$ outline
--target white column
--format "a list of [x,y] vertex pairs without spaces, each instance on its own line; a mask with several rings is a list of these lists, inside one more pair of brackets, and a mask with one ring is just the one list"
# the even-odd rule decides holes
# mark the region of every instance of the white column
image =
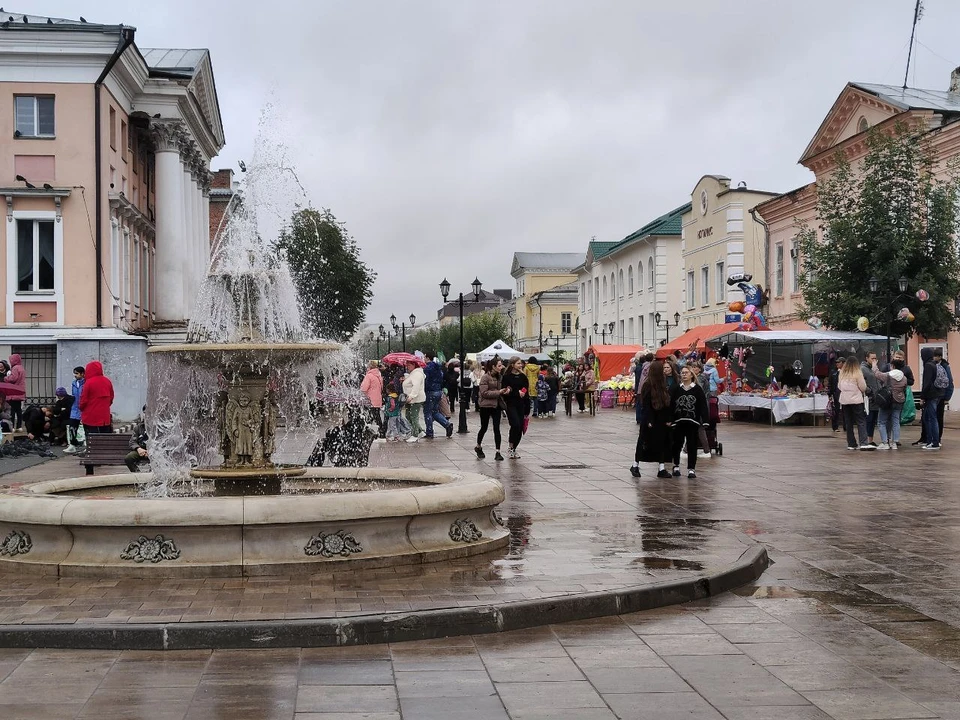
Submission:
[[199,157],[194,169],[191,199],[193,203],[194,231],[194,265],[193,269],[196,285],[199,290],[204,278],[206,269],[203,263],[202,254],[203,227],[202,208],[202,193],[200,185],[200,174]]
[[209,171],[201,181],[202,197],[201,214],[202,218],[203,234],[201,240],[201,254],[202,264],[205,274],[207,271],[211,260],[210,255],[211,240],[210,235],[210,207],[209,196],[210,182]]
[[160,321],[181,322],[185,319],[183,262],[184,258],[183,211],[182,199],[183,191],[183,176],[178,143],[180,130],[173,125],[157,124],[153,126],[153,137],[156,148],[156,241],[154,274],[156,285],[154,293],[156,318]]
[[181,200],[183,211],[183,219],[182,230],[184,242],[184,252],[182,258],[182,272],[184,277],[183,304],[187,318],[191,315],[196,291],[193,268],[195,262],[194,255],[194,238],[191,196],[191,187],[192,181],[189,167],[185,164],[181,164],[182,183]]

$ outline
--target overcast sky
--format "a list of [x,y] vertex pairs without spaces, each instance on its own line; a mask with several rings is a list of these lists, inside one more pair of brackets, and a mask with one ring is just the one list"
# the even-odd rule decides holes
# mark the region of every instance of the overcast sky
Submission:
[[[488,289],[514,286],[509,274],[513,251],[585,251],[588,239],[618,240],[653,218],[686,202],[696,181],[706,173],[722,174],[755,188],[783,192],[813,179],[796,161],[847,80],[902,85],[914,0],[807,0],[800,2],[685,0],[678,2],[581,0],[435,0],[307,0],[300,2],[80,2],[7,0],[7,10],[135,25],[139,47],[210,48],[227,144],[212,168],[229,167],[250,156],[261,105],[273,91],[294,128],[289,141],[313,205],[329,208],[348,225],[378,277],[367,321],[379,324],[391,314],[434,318],[440,303],[438,284],[444,276],[465,292],[476,274]],[[958,0],[925,0],[910,86],[945,90],[960,55],[955,39],[960,17]]]

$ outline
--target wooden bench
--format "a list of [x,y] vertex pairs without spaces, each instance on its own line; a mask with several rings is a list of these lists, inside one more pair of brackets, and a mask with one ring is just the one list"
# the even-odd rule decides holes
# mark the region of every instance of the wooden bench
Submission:
[[85,467],[86,475],[94,475],[94,466],[107,466],[123,465],[126,455],[131,452],[130,446],[131,434],[127,433],[115,433],[105,434],[90,434],[86,435],[87,452],[80,459],[79,463]]

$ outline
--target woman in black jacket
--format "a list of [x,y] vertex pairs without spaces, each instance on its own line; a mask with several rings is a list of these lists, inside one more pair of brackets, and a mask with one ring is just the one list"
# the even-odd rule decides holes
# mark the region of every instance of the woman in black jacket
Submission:
[[706,396],[702,388],[697,383],[693,372],[688,366],[680,370],[680,383],[671,390],[671,402],[673,437],[673,477],[680,477],[679,463],[681,451],[686,441],[687,453],[688,478],[696,478],[695,468],[699,449],[699,434],[701,426],[709,423],[709,417]]
[[529,382],[523,371],[524,360],[517,356],[511,360],[504,376],[501,381],[501,387],[505,389],[503,397],[506,407],[506,413],[510,429],[508,437],[509,459],[516,459],[520,457],[517,453],[516,449],[522,439],[524,419],[530,411]]
[[659,465],[657,478],[671,478],[670,472],[665,469],[671,455],[671,436],[670,425],[672,420],[671,403],[671,396],[667,386],[667,379],[664,373],[664,363],[658,359],[650,363],[646,379],[640,391],[639,401],[641,408],[641,427],[635,451],[635,460],[630,473],[635,477],[640,477],[639,463],[642,459],[643,449],[647,447],[647,454],[654,456]]

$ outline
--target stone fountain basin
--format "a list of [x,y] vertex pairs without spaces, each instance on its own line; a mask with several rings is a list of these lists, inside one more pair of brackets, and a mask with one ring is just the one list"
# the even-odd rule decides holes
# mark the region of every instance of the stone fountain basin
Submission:
[[[483,475],[415,469],[365,468],[309,468],[303,478],[346,479],[386,484],[393,480],[422,483],[420,487],[311,495],[175,498],[108,497],[110,489],[146,482],[149,477],[131,473],[38,482],[14,487],[0,493],[0,569],[80,576],[207,577],[280,574],[358,566],[383,567],[463,557],[503,548],[509,540],[493,509],[505,499],[502,484]],[[105,496],[65,496],[60,493],[103,487]]]

